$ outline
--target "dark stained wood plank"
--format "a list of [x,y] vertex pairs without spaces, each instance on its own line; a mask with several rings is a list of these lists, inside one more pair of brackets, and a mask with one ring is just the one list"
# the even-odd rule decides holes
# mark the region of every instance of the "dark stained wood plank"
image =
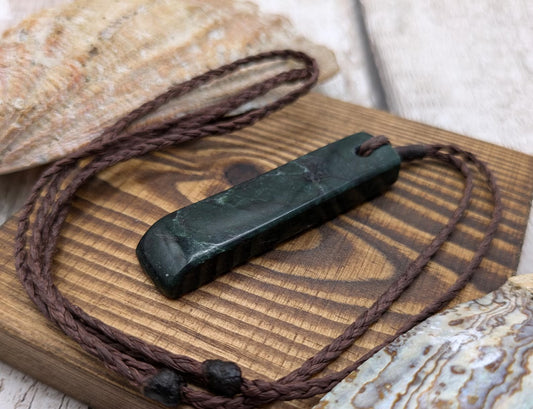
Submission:
[[[239,268],[197,291],[177,300],[168,300],[157,292],[139,267],[134,250],[141,236],[151,224],[167,213],[204,198],[348,134],[360,131],[387,135],[395,145],[423,142],[455,143],[472,151],[488,162],[500,181],[505,207],[504,220],[488,256],[471,282],[454,303],[476,298],[500,286],[516,270],[533,190],[533,157],[389,115],[313,94],[253,127],[231,135],[205,139],[124,163],[105,171],[80,191],[64,227],[55,260],[56,283],[62,291],[89,313],[125,331],[173,351],[201,359],[221,358],[238,362],[247,377],[278,378],[298,366],[337,335],[397,277],[445,223],[458,202],[464,182],[456,172],[429,160],[403,167],[398,181],[387,194],[291,241]],[[95,408],[154,408],[159,406],[145,400],[40,317],[15,278],[12,253],[16,222],[13,218],[0,229],[3,245],[0,251],[0,359],[85,402]],[[389,313],[328,370],[341,368],[400,327],[409,315],[417,312],[449,285],[469,260],[490,215],[489,194],[481,183],[476,189],[472,207],[454,235],[421,276]],[[317,399],[275,405],[280,408],[309,408]]]

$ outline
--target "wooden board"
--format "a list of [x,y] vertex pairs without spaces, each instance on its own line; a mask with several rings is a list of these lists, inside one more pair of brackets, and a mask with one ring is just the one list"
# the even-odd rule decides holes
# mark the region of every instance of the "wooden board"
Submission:
[[[237,269],[207,286],[174,302],[161,296],[142,272],[134,255],[135,245],[148,227],[163,215],[272,168],[345,135],[360,131],[388,135],[394,145],[421,142],[455,143],[477,153],[495,171],[504,195],[504,220],[491,249],[476,276],[455,302],[476,298],[500,286],[516,270],[533,190],[533,157],[364,108],[314,94],[252,127],[228,136],[209,138],[124,163],[104,172],[80,191],[63,231],[55,260],[56,283],[62,291],[89,313],[125,331],[176,352],[190,355],[200,360],[218,358],[237,361],[248,378],[277,378],[292,370],[336,336],[381,293],[433,237],[455,208],[464,183],[457,173],[430,161],[404,167],[395,186],[385,195],[291,241]],[[41,317],[27,298],[15,276],[12,253],[16,222],[13,218],[0,229],[0,359],[96,408],[159,408],[139,395]],[[330,369],[340,368],[397,329],[409,314],[415,313],[444,290],[470,258],[486,224],[490,210],[488,191],[480,185],[468,214],[446,247],[437,255],[424,274],[381,321]],[[318,399],[276,404],[275,408],[310,408]]]

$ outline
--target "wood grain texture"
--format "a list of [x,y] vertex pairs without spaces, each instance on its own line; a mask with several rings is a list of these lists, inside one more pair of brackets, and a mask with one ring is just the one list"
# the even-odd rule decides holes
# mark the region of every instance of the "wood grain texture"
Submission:
[[[164,214],[208,196],[350,133],[361,131],[389,136],[395,145],[419,142],[454,142],[480,155],[495,171],[503,191],[505,209],[504,220],[492,248],[473,280],[455,302],[476,298],[499,287],[515,271],[529,211],[532,189],[533,157],[406,120],[313,94],[253,127],[228,136],[205,139],[124,163],[105,171],[80,191],[62,233],[55,260],[56,285],[72,300],[88,312],[125,331],[166,348],[201,359],[222,358],[238,362],[247,377],[276,378],[299,366],[304,360],[325,345],[375,299],[432,238],[455,208],[464,183],[454,171],[428,161],[403,168],[395,186],[385,195],[287,243],[180,300],[171,301],[160,295],[140,269],[133,251],[144,231]],[[13,218],[0,231],[4,245],[0,251],[0,359],[76,397],[94,408],[147,408],[158,407],[138,395],[45,321],[28,301],[14,274],[12,247],[16,224]],[[476,187],[472,207],[456,233],[417,282],[379,323],[330,369],[342,367],[398,328],[408,315],[417,312],[448,285],[469,259],[489,217],[488,192],[482,187]],[[317,398],[299,402],[282,403],[272,406],[308,408],[317,402]]]
[[385,92],[389,110],[397,115],[436,126],[532,154],[531,131],[533,124],[530,101],[533,97],[533,61],[531,56],[533,49],[533,3],[528,0],[509,0],[505,2],[452,0],[447,2],[402,0],[360,0],[371,45]]
[[[531,103],[533,92],[533,2],[526,0],[510,0],[505,2],[452,0],[447,2],[406,0],[357,0],[361,7],[369,45],[372,50],[372,57],[388,111],[399,116],[439,127],[533,155],[531,139],[533,126]],[[530,218],[517,274],[533,274],[533,218]]]
[[60,392],[51,388],[40,382],[21,372],[9,367],[0,361],[0,394],[1,392],[0,407],[3,409],[9,409],[13,408],[20,409],[87,409],[86,405],[76,401]]
[[[367,47],[362,34],[363,26],[355,12],[352,0],[330,0],[326,7],[319,1],[307,0],[303,8],[297,1],[259,0],[254,2],[258,3],[263,11],[273,12],[288,17],[300,33],[320,44],[324,44],[335,50],[342,70],[335,78],[318,87],[324,94],[367,106],[376,106],[376,98],[375,84],[372,80],[367,56],[364,51]],[[7,175],[0,175],[0,225],[21,206],[36,175],[35,169]],[[0,0],[0,32],[14,24],[26,16],[43,8],[63,4],[70,0]],[[0,391],[0,408],[15,409],[19,403],[11,398],[42,387],[38,385],[30,390],[26,387],[34,384],[30,381],[23,383],[9,382],[11,370],[7,365],[0,363],[0,377],[5,377],[6,381]],[[55,405],[48,399],[46,409],[62,409],[78,404],[71,399],[58,396]],[[317,22],[320,23],[321,30],[315,30]],[[47,395],[52,395],[55,391],[50,391]]]

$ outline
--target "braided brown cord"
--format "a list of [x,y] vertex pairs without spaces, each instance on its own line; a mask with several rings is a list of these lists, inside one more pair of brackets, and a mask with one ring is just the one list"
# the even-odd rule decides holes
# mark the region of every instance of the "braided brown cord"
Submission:
[[[15,258],[17,273],[30,297],[41,311],[87,351],[102,360],[107,367],[128,379],[133,385],[145,387],[162,368],[171,368],[185,377],[188,382],[201,386],[207,385],[201,363],[189,357],[172,353],[122,332],[89,315],[62,295],[54,285],[51,271],[52,257],[61,228],[69,210],[70,203],[78,188],[100,171],[121,161],[158,149],[207,135],[223,134],[243,128],[293,101],[308,91],[317,80],[318,70],[314,61],[304,54],[287,50],[266,53],[243,59],[207,73],[174,87],[164,94],[138,108],[103,132],[101,136],[83,150],[58,161],[43,173],[21,213],[16,241]],[[486,253],[501,216],[502,207],[498,187],[490,170],[472,154],[451,146],[418,146],[396,148],[404,161],[430,157],[447,163],[459,170],[466,179],[463,197],[449,221],[427,247],[385,292],[335,340],[293,372],[276,381],[253,380],[243,379],[239,395],[232,397],[217,396],[185,385],[181,391],[182,401],[197,408],[252,408],[280,400],[302,399],[326,392],[378,350],[398,336],[447,304],[468,281]],[[417,277],[431,258],[449,237],[468,206],[473,187],[473,177],[467,161],[475,165],[486,178],[494,198],[494,211],[485,235],[473,258],[447,292],[404,325],[398,333],[364,355],[345,369],[322,377],[314,377],[348,348],[374,323],[386,312],[391,305]],[[163,124],[129,134],[125,130],[135,121],[168,102],[216,79],[235,72],[245,65],[273,58],[293,59],[302,63],[305,67],[280,73],[265,81],[251,86],[221,102]],[[232,116],[227,116],[238,107],[282,84],[297,82],[300,86],[269,105]],[[383,137],[378,137],[361,147],[359,154],[367,156],[388,141]]]
[[[158,371],[153,364],[134,359],[128,354],[135,350],[149,361],[177,367],[185,373],[200,374],[200,363],[185,356],[168,357],[165,350],[146,344],[142,341],[126,335],[90,316],[64,298],[54,285],[51,278],[51,268],[52,256],[62,224],[69,210],[69,204],[78,188],[98,172],[121,161],[178,143],[208,135],[221,134],[237,130],[252,124],[263,117],[292,102],[311,88],[318,78],[318,68],[315,61],[303,53],[287,50],[280,50],[261,54],[243,59],[211,71],[178,85],[132,112],[104,131],[101,136],[80,152],[76,152],[58,161],[45,171],[37,182],[21,213],[16,241],[15,258],[17,272],[30,297],[43,313],[85,349],[99,358],[109,367],[125,376],[133,384],[142,385],[146,379]],[[216,105],[195,112],[156,128],[147,129],[131,134],[124,134],[125,130],[131,123],[156,109],[172,98],[179,97],[211,81],[228,75],[247,65],[271,59],[293,59],[302,63],[304,67],[280,73],[265,81],[251,86]],[[280,85],[298,83],[299,87],[266,106],[229,117],[224,116],[235,108],[264,94]],[[29,237],[30,218],[33,214],[35,218]],[[79,160],[88,157],[89,161],[81,165]]]

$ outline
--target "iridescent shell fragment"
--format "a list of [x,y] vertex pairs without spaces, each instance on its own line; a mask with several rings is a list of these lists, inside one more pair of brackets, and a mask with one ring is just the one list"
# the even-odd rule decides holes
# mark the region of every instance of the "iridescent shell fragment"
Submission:
[[504,286],[480,299],[461,304],[428,319],[394,341],[367,361],[323,397],[315,409],[360,409],[364,408],[381,409],[415,409],[436,408],[459,409],[488,409],[531,408],[533,400],[533,274],[512,277]]

